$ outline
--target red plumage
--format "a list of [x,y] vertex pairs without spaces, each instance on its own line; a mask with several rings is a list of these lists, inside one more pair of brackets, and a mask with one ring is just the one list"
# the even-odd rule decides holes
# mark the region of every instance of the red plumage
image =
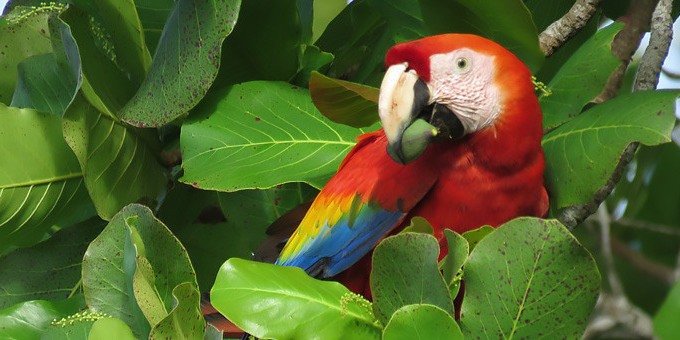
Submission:
[[[503,76],[496,79],[503,91],[503,111],[493,126],[466,136],[461,140],[431,144],[423,156],[432,167],[438,170],[436,183],[393,233],[399,232],[415,216],[424,217],[433,226],[435,235],[441,246],[440,259],[448,252],[443,230],[447,228],[460,233],[485,225],[498,226],[518,216],[545,217],[549,205],[547,192],[544,186],[544,155],[541,147],[542,129],[542,116],[529,71],[521,61],[501,46],[482,38],[471,35],[441,35],[395,46],[387,53],[386,65],[407,62],[422,77],[430,73],[427,59],[430,55],[463,47],[471,48],[496,56],[496,73]],[[338,276],[339,280],[356,292],[371,295],[368,286],[368,276],[370,272],[370,253],[352,267]],[[386,164],[391,161],[384,151],[388,145],[382,130],[359,137],[363,141],[371,136],[374,144],[379,144],[370,149],[359,143],[347,158],[385,159]],[[411,181],[419,181],[415,174],[413,178],[399,178],[396,185],[409,186]],[[374,177],[374,181],[382,183],[392,182],[384,179]],[[393,166],[403,166],[392,162]]]

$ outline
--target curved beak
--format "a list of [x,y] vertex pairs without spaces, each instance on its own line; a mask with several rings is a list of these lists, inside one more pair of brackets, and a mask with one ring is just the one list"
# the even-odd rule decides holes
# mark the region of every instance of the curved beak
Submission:
[[431,95],[429,87],[418,76],[414,70],[407,71],[408,63],[403,63],[390,66],[387,71],[381,84],[378,104],[380,118],[389,144],[387,150],[389,155],[398,163],[405,164],[419,157],[433,140],[438,137],[454,139],[462,137],[464,129],[460,121],[445,105],[438,104],[431,100]]

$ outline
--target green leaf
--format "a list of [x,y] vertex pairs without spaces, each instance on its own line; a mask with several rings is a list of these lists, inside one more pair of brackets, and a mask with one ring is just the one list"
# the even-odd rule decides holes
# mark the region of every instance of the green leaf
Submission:
[[519,218],[504,224],[479,242],[468,259],[464,270],[465,296],[462,306],[460,323],[464,334],[469,337],[481,335],[498,338],[575,338],[582,335],[599,294],[600,278],[596,264],[586,249],[581,246],[566,228],[555,220],[543,220],[535,218]]
[[460,329],[452,317],[444,310],[436,306],[427,304],[414,304],[404,306],[397,310],[393,315],[383,330],[383,340],[410,339],[420,339],[424,340],[435,339],[446,339],[450,340],[459,339],[464,339]]
[[339,283],[313,279],[300,269],[295,267],[285,267],[233,258],[224,263],[219,272],[211,292],[211,302],[216,309],[243,330],[259,338],[280,338],[284,339],[307,338],[339,339],[350,336],[354,339],[375,339],[379,337],[380,331],[372,314],[369,302],[351,292]]
[[400,233],[412,232],[433,235],[434,231],[433,228],[426,219],[418,216],[416,216],[411,219],[411,223],[403,229]]
[[205,340],[222,340],[224,339],[223,332],[217,329],[216,327],[209,323],[206,323],[206,325],[203,338]]
[[133,0],[100,0],[96,1],[84,0],[73,0],[74,4],[92,16],[100,25],[105,34],[111,39],[112,51],[115,56],[116,62],[131,79],[136,88],[140,85],[148,72],[151,62],[151,56],[146,46],[140,20]]
[[43,331],[39,339],[42,340],[87,339],[89,333],[95,321],[83,320],[71,322],[64,325],[53,323]]
[[76,41],[80,55],[82,78],[83,76],[82,93],[89,102],[101,112],[116,120],[116,114],[132,96],[136,88],[114,61],[114,56],[107,52],[106,47],[110,48],[109,43],[99,30],[93,28],[94,18],[78,7],[71,6],[59,16],[70,26],[72,36]]
[[216,86],[221,87],[251,80],[276,80],[289,81],[295,76],[299,69],[305,45],[310,42],[305,39],[306,33],[304,25],[305,18],[298,5],[299,0],[279,0],[275,1],[243,0],[241,6],[239,18],[234,30],[224,42],[222,48],[222,56],[219,74],[215,82]]
[[311,72],[319,72],[328,68],[328,65],[333,61],[334,57],[332,54],[322,51],[317,47],[313,45],[308,45],[305,49],[305,51],[301,61],[300,68],[296,76],[292,79],[291,83],[303,87],[308,87],[310,80]]
[[26,58],[33,56],[51,52],[52,50],[47,20],[51,13],[55,13],[57,11],[41,11],[28,9],[19,7],[13,10],[6,16],[0,19],[0,73],[3,75],[0,78],[0,102],[9,105],[11,101],[16,85],[18,75],[17,72],[17,65]]
[[[155,274],[153,269],[147,258],[143,255],[139,253],[139,246],[133,241],[136,247],[137,253],[135,263],[135,269],[132,281],[134,297],[145,317],[151,326],[155,326],[164,318],[169,315],[155,287]],[[134,228],[129,228],[129,232],[134,233],[138,233]],[[143,242],[139,242],[143,248]]]
[[486,225],[476,229],[470,230],[461,234],[467,241],[469,246],[469,250],[472,251],[477,244],[485,237],[495,229],[490,226]]
[[455,292],[457,294],[460,282],[460,279],[456,280],[456,276],[462,268],[468,257],[470,251],[468,241],[461,235],[449,229],[444,229],[444,234],[447,241],[448,253],[442,261],[441,267],[443,276],[446,283],[452,293],[452,298],[455,298]]
[[[153,270],[154,278],[153,285],[166,310],[171,310],[174,305],[172,289],[181,283],[186,282],[196,283],[195,275],[186,251],[181,244],[163,224],[155,218],[149,208],[132,203],[116,214],[101,234],[90,244],[83,260],[83,288],[86,300],[91,309],[109,314],[126,322],[137,336],[145,336],[149,331],[149,325],[141,311],[148,308],[147,301],[135,299],[133,278],[136,268],[137,256],[145,256]],[[131,234],[129,230],[137,230]],[[145,307],[140,309],[140,304]]]
[[680,312],[680,283],[676,283],[657,312],[653,319],[654,333],[659,339],[674,339],[680,331],[680,325],[677,321],[677,317]]
[[374,300],[373,309],[376,315],[382,324],[386,324],[394,312],[405,305],[420,303],[431,304],[441,308],[449,313],[453,314],[453,304],[446,284],[438,269],[437,262],[440,249],[437,241],[433,236],[420,233],[403,233],[386,238],[374,249],[370,285]]
[[220,66],[220,55],[222,43],[231,32],[236,23],[241,1],[208,1],[178,0],[164,27],[151,67],[146,78],[134,96],[125,106],[120,113],[120,117],[125,121],[138,127],[161,126],[169,123],[187,114],[201,99],[207,92],[216,76]]
[[56,301],[47,301],[41,300],[29,301],[5,308],[0,311],[0,338],[7,339],[39,339],[44,331],[49,328],[53,321],[75,313],[84,307],[82,297],[76,297],[68,300]]
[[377,102],[378,101],[379,89],[364,85],[327,77],[317,72],[312,72],[309,83],[309,89],[312,100],[319,111],[325,116],[337,123],[348,125],[358,128],[367,127],[376,123],[379,121]]
[[566,13],[567,13],[574,3],[574,0],[555,0],[551,1],[535,0],[523,0],[524,4],[530,12],[538,32],[542,32],[552,23],[560,18]]
[[103,228],[104,223],[98,219],[92,219],[59,231],[50,238],[29,248],[18,249],[0,258],[0,309],[23,301],[43,299],[55,300],[65,299],[75,292],[80,286],[82,257],[88,245]]
[[167,177],[166,171],[158,162],[155,149],[144,134],[148,132],[125,126],[101,114],[92,106],[84,100],[82,96],[78,96],[63,118],[63,133],[67,142],[76,155],[84,173],[85,184],[100,216],[104,219],[108,220],[127,204],[135,202],[145,202],[152,206],[156,205],[157,197],[163,195],[166,189]]
[[347,0],[317,0],[313,2],[313,25],[312,32],[313,30],[312,42],[318,39],[324,31],[330,22],[334,18],[340,13],[347,4]]
[[64,113],[73,100],[81,84],[81,63],[78,48],[69,27],[54,14],[49,20],[49,27],[54,53],[38,55],[27,58],[18,65],[18,74],[17,87],[13,96],[11,106],[17,107],[32,108],[42,112],[48,112],[60,116]]
[[544,130],[549,131],[579,115],[584,106],[596,97],[602,90],[614,69],[620,65],[620,60],[611,53],[611,44],[615,36],[623,27],[623,23],[615,23],[599,31],[578,49],[557,72],[548,86],[552,93],[548,96],[541,96],[540,101],[543,113],[543,124]]
[[0,203],[0,253],[12,246],[28,246],[39,242],[52,226],[65,227],[79,222],[93,216],[92,204],[84,187],[82,173],[75,157],[64,141],[60,129],[60,118],[28,109],[9,108],[0,103],[0,144],[4,147],[0,148],[0,192],[2,196]]
[[367,0],[369,4],[385,18],[393,37],[396,42],[400,42],[417,39],[431,34],[429,29],[425,23],[421,11],[421,7],[417,1],[407,0],[395,0],[391,1],[373,0]]
[[162,33],[163,29],[167,19],[171,14],[176,0],[136,0],[134,1],[143,29],[147,47],[153,56]]
[[327,74],[331,77],[367,84],[374,86],[379,85],[384,73],[384,57],[387,50],[396,42],[385,18],[365,0],[354,0],[346,6],[344,10],[330,22],[327,28],[316,43],[319,48],[333,54],[335,58]]
[[205,323],[200,308],[200,295],[195,284],[188,281],[177,286],[173,290],[173,295],[175,302],[174,307],[166,317],[152,329],[149,339],[170,339],[174,338],[189,339],[201,339],[204,334]]
[[285,182],[304,182],[320,188],[336,170],[342,159],[355,143],[354,138],[364,131],[331,122],[320,114],[314,107],[306,90],[283,83],[256,81],[234,86],[225,92],[214,92],[197,110],[203,115],[184,124],[181,133],[184,175],[180,181],[205,189],[228,191],[250,188],[266,188]]
[[596,106],[544,136],[542,143],[546,155],[547,167],[546,179],[552,196],[551,203],[552,209],[560,209],[571,205],[588,202],[596,191],[608,181],[625,147],[630,143],[636,141],[646,145],[656,145],[670,141],[670,134],[675,121],[674,110],[676,100],[680,92],[676,91],[648,91],[622,95]]
[[133,340],[138,339],[133,334],[131,330],[126,323],[119,319],[115,318],[103,318],[98,320],[93,324],[88,337],[89,340],[109,339],[126,340]]
[[538,33],[532,19],[531,14],[521,0],[493,1],[461,0],[420,0],[424,21],[430,28],[432,32],[439,33],[451,32],[472,33],[484,36],[499,43],[511,51],[526,63],[533,72],[537,71],[545,60],[544,55],[538,44]]

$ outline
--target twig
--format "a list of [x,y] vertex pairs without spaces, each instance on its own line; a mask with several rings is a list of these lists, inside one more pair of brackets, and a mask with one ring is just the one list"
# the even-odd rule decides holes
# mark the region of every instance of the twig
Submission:
[[585,25],[595,12],[598,4],[602,0],[577,0],[567,13],[559,19],[547,27],[539,36],[539,46],[546,56],[552,55],[554,51],[562,45]]
[[680,237],[680,228],[675,227],[662,224],[645,221],[634,219],[624,217],[614,221],[620,226],[638,229],[647,230],[658,233],[668,235]]
[[602,203],[598,209],[598,220],[600,224],[600,232],[601,250],[604,260],[607,273],[607,277],[612,295],[616,297],[620,296],[624,296],[622,285],[615,270],[612,252],[610,232],[611,218],[604,202]]
[[671,14],[673,0],[660,0],[657,5],[652,15],[651,24],[651,31],[649,43],[641,59],[637,74],[635,78],[634,89],[637,91],[651,90],[656,88],[659,80],[659,75],[664,61],[667,56],[673,33],[672,25],[673,25]]
[[670,286],[674,281],[674,269],[649,259],[641,253],[633,250],[624,243],[613,236],[611,239],[611,245],[613,253],[617,256],[623,259],[634,268]]
[[638,49],[642,38],[650,23],[655,7],[659,0],[637,0],[631,2],[630,6],[626,14],[622,19],[626,23],[624,29],[619,32],[612,43],[612,52],[621,62],[620,64],[610,76],[605,86],[602,91],[592,102],[601,103],[610,99],[616,96],[622,84],[625,72],[635,51]]
[[[632,2],[626,15],[627,24],[624,28],[615,38],[612,44],[612,52],[621,60],[621,64],[611,75],[601,94],[593,101],[599,103],[611,99],[618,93],[627,67],[633,54],[638,47],[645,29],[651,21],[651,29],[654,40],[650,39],[650,43],[642,59],[652,58],[660,65],[667,54],[672,36],[672,30],[667,30],[670,20],[670,10],[672,6],[672,0],[662,0],[657,5],[657,0],[640,0]],[[566,208],[559,212],[557,218],[569,228],[573,228],[584,220],[587,216],[591,215],[608,196],[619,181],[626,167],[632,159],[639,144],[635,142],[628,145],[622,154],[610,178],[605,185],[596,192],[592,200],[587,203]],[[648,70],[650,62],[641,62],[637,73],[642,72],[644,83],[636,81],[634,87],[635,91],[655,88],[658,83],[658,71]],[[657,74],[655,78],[647,74]]]

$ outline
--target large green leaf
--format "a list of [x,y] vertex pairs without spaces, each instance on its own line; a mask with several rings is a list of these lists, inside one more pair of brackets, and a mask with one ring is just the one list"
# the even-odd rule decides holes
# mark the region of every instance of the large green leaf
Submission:
[[133,203],[116,214],[101,234],[90,244],[83,260],[83,288],[88,306],[95,311],[101,311],[125,321],[137,336],[145,336],[149,331],[149,325],[144,316],[148,314],[149,301],[139,298],[139,282],[135,283],[135,272],[139,269],[137,264],[143,257],[150,266],[139,270],[151,270],[153,288],[157,297],[163,304],[165,311],[172,310],[174,303],[171,291],[178,285],[184,282],[189,282],[196,286],[195,275],[186,251],[182,245],[162,223],[156,219],[148,208]]
[[135,90],[135,86],[119,68],[110,54],[106,49],[107,43],[102,32],[92,29],[93,17],[78,7],[71,6],[59,16],[70,26],[72,36],[76,41],[80,55],[82,78],[83,76],[82,93],[98,110],[111,118],[115,118],[117,113],[132,96]]
[[460,286],[462,270],[463,265],[467,260],[470,250],[470,246],[466,238],[455,232],[449,229],[444,229],[444,234],[447,241],[448,253],[440,263],[440,267],[446,284],[449,289],[451,297],[454,298],[457,296]]
[[104,223],[98,219],[92,219],[59,231],[49,239],[29,248],[18,249],[0,258],[0,309],[23,301],[43,299],[55,300],[65,299],[79,288],[82,258],[88,245],[103,228]]
[[537,72],[544,60],[544,55],[538,44],[538,35],[536,27],[533,22],[529,11],[521,0],[491,1],[465,0],[420,0],[423,16],[426,23],[434,33],[456,32],[477,34],[495,41],[506,47],[526,63],[533,72]]
[[94,322],[92,326],[87,339],[90,340],[106,339],[127,340],[139,339],[134,336],[130,328],[122,320],[115,318],[103,318]]
[[568,12],[574,3],[574,0],[555,0],[551,1],[535,0],[523,0],[524,4],[530,12],[538,32],[545,30],[548,26]]
[[281,0],[273,1],[251,0],[243,0],[238,21],[233,32],[224,42],[222,49],[222,56],[219,74],[215,82],[220,87],[250,80],[279,80],[288,81],[298,72],[305,45],[310,42],[305,39],[309,32],[303,27],[309,12],[305,14],[303,0]]
[[224,1],[212,1],[178,0],[175,4],[173,11],[166,23],[162,34],[150,69],[146,78],[132,99],[125,105],[120,114],[121,118],[127,122],[139,127],[158,126],[165,125],[184,115],[198,103],[208,90],[216,76],[220,66],[221,49],[222,43],[228,34],[232,31],[239,13],[240,0]]
[[199,307],[200,303],[200,294],[195,284],[190,282],[186,282],[176,286],[173,290],[173,294],[175,301],[174,307],[166,317],[151,330],[150,339],[170,339],[174,338],[189,339],[200,339],[203,337],[205,325],[201,311]]
[[164,168],[158,163],[153,148],[143,134],[147,132],[125,126],[103,115],[79,95],[64,116],[63,133],[67,142],[76,155],[84,174],[85,184],[100,216],[108,221],[126,204],[143,201],[154,207],[157,198],[165,192],[168,179]]
[[386,20],[394,40],[398,42],[417,39],[425,36],[430,35],[431,31],[424,22],[419,2],[410,0],[395,0],[391,1],[373,0],[367,0],[370,5],[383,16]]
[[382,323],[386,324],[394,312],[403,306],[420,303],[431,304],[453,314],[453,304],[447,286],[438,268],[437,261],[440,249],[437,240],[431,235],[420,233],[403,233],[386,238],[374,249],[370,284],[374,302],[373,307],[375,314]]
[[175,1],[176,0],[136,0],[134,1],[143,29],[147,47],[153,56],[167,19],[171,15]]
[[311,97],[316,107],[322,114],[335,122],[359,128],[373,125],[379,121],[377,102],[378,102],[379,89],[364,85],[327,77],[317,72],[312,72],[309,83],[309,89]]
[[379,337],[380,329],[372,314],[369,302],[351,292],[339,283],[313,279],[300,269],[293,267],[284,267],[234,258],[227,261],[221,268],[211,291],[211,302],[216,309],[243,330],[259,338],[280,338],[284,339],[303,338],[343,339],[349,337],[353,339],[375,339]]
[[57,11],[41,11],[35,10],[31,11],[21,8],[16,8],[12,13],[7,16],[0,19],[0,73],[3,75],[0,78],[0,102],[9,105],[11,101],[16,85],[17,77],[17,65],[25,59],[31,56],[47,53],[52,51],[47,20],[50,14]]
[[74,314],[84,307],[83,301],[82,297],[76,297],[68,300],[56,301],[47,301],[41,300],[29,301],[2,309],[0,312],[0,338],[7,339],[40,339],[43,332],[47,330],[53,321]]
[[18,76],[17,85],[12,100],[11,106],[16,107],[33,108],[42,112],[47,112],[61,116],[73,100],[81,84],[80,59],[78,48],[69,28],[64,22],[55,15],[49,18],[49,27],[54,53],[38,55],[27,58],[18,65]]
[[680,283],[676,283],[670,292],[654,317],[653,322],[655,335],[661,339],[674,339],[680,332],[680,322],[679,324],[677,318],[680,313]]
[[120,66],[130,78],[136,87],[142,83],[151,64],[151,56],[146,46],[142,26],[133,0],[100,0],[96,1],[86,0],[73,0],[74,4],[91,15],[100,26],[105,35],[111,40],[112,52],[115,56],[116,64]]
[[315,44],[323,50],[332,53],[335,57],[328,72],[329,76],[376,86],[380,84],[384,71],[384,57],[386,52],[396,41],[385,18],[365,0],[355,0],[348,4],[338,16],[330,22],[327,28]]
[[92,216],[92,205],[83,184],[83,176],[76,158],[63,140],[60,129],[60,118],[28,109],[19,109],[7,107],[0,103],[0,172],[0,254],[10,246],[26,246],[39,242],[53,225],[64,227],[84,220]]
[[347,4],[347,0],[315,0],[313,3],[313,25],[312,29],[313,31],[312,42],[317,40],[327,27],[331,20],[337,16]]
[[451,315],[437,306],[426,304],[410,304],[402,307],[395,312],[383,330],[383,340],[410,339],[417,339],[428,340],[433,339],[462,340],[463,336],[459,327],[456,323]]
[[582,108],[596,97],[602,90],[614,69],[620,64],[620,60],[611,53],[611,44],[615,36],[623,27],[623,23],[615,23],[599,31],[576,51],[554,76],[548,86],[552,93],[547,96],[541,96],[540,101],[543,113],[543,126],[545,130],[551,130],[581,113]]
[[542,220],[534,218],[519,218],[505,224],[481,240],[471,253],[464,270],[465,294],[462,306],[460,323],[464,334],[469,337],[510,338],[575,338],[582,335],[599,293],[600,279],[596,264],[586,249],[581,246],[566,228],[555,220]]
[[670,134],[675,121],[674,109],[676,100],[680,92],[676,91],[649,91],[623,95],[592,108],[544,136],[542,143],[546,155],[547,165],[547,182],[550,188],[552,208],[558,209],[571,205],[588,202],[596,191],[608,181],[625,147],[630,143],[636,141],[646,145],[656,145],[670,141]]
[[355,143],[354,139],[362,130],[334,123],[321,115],[313,105],[306,90],[283,83],[256,81],[234,86],[226,91],[216,92],[198,108],[202,116],[184,124],[181,135],[184,175],[180,180],[201,188],[228,191],[250,188],[265,188],[288,182],[305,182],[317,187],[321,187],[334,172],[342,159]]

